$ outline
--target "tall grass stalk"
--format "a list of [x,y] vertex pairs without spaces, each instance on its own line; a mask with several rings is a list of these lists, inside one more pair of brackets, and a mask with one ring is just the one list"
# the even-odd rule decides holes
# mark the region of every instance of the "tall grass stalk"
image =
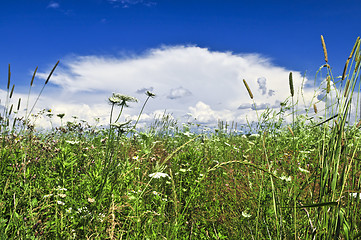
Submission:
[[[339,238],[342,232],[349,234],[348,229],[349,224],[344,216],[344,210],[341,197],[344,193],[344,189],[347,179],[347,169],[345,172],[345,167],[352,165],[353,157],[349,158],[347,152],[349,151],[346,146],[347,142],[346,133],[346,121],[348,121],[355,87],[357,80],[359,77],[359,68],[356,62],[352,75],[345,78],[347,82],[344,90],[344,94],[341,95],[340,103],[338,106],[338,112],[336,121],[337,125],[333,125],[331,131],[329,141],[324,138],[322,152],[320,179],[319,204],[328,203],[334,203],[335,205],[329,208],[323,207],[318,208],[319,215],[317,223],[320,230],[317,234],[317,236],[327,239],[335,239]],[[324,126],[325,137],[328,131],[328,124]],[[356,50],[359,48],[359,42],[357,42]]]
[[[243,82],[249,95],[251,99],[252,101],[253,99],[253,105],[256,112],[258,123],[260,120],[258,113],[256,104],[254,98],[253,94],[246,80],[244,79],[243,78]],[[251,126],[250,127],[251,129]]]
[[[44,84],[35,101],[31,109],[27,114],[27,115],[25,116],[27,120],[29,117],[36,105],[45,87],[48,83],[53,73],[58,65],[60,61],[57,61],[57,62],[52,69],[47,78]],[[30,88],[31,88],[33,81],[33,79],[32,77]],[[33,77],[36,73],[37,67],[34,72],[34,73]]]

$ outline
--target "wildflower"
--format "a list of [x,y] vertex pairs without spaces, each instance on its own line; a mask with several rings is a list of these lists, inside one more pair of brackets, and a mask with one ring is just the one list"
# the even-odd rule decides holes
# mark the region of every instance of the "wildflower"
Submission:
[[349,195],[355,198],[357,198],[357,196],[360,200],[361,198],[361,194],[356,192],[354,193],[350,193]]
[[168,174],[159,172],[154,172],[156,173],[149,174],[149,177],[154,178],[161,178],[162,176],[162,178],[166,177],[170,178],[170,176]]
[[286,181],[287,182],[291,182],[292,181],[291,176],[287,177],[283,175],[283,176],[280,177],[280,179]]
[[59,191],[67,191],[67,189],[65,188],[61,188],[63,187],[58,186],[56,190]]
[[66,142],[70,144],[70,145],[74,145],[79,143],[79,141],[73,141],[67,140]]
[[98,219],[100,222],[104,222],[103,221],[105,217],[106,216],[102,213],[99,213],[98,215]]
[[306,169],[304,169],[300,167],[298,167],[299,170],[304,173],[309,173],[311,172]]
[[138,99],[134,97],[129,96],[117,93],[113,93],[112,97],[111,97],[108,99],[109,101],[112,105],[116,105],[128,107],[127,102],[138,102]]
[[78,213],[84,212],[88,212],[87,207],[81,207],[83,208],[78,208]]
[[251,216],[252,215],[246,212],[247,211],[242,211],[242,216],[246,218],[250,218]]
[[140,159],[139,158],[139,156],[135,156],[131,159],[136,160]]
[[253,140],[260,137],[260,134],[251,134],[250,136],[249,134],[249,139],[253,139]]
[[159,196],[161,194],[155,191],[152,191],[152,194],[156,196]]
[[114,97],[114,93],[113,96],[108,98],[109,102],[112,104],[119,104],[120,102],[120,98]]
[[61,119],[66,115],[63,113],[61,114],[57,114],[57,116]]
[[182,135],[189,137],[193,136],[193,134],[188,131],[181,134],[184,134]]
[[59,197],[64,198],[66,197],[66,194],[58,194]]
[[89,197],[88,200],[88,202],[92,203],[95,202],[95,199]]
[[57,201],[57,204],[61,205],[65,205],[65,203],[61,201]]
[[66,213],[70,213],[69,214],[72,212],[72,208],[71,207],[67,209],[66,208]]
[[149,97],[153,97],[152,98],[156,95],[155,94],[149,91],[146,91],[146,95]]
[[43,198],[48,198],[52,196],[54,194],[47,194],[49,195],[44,195]]

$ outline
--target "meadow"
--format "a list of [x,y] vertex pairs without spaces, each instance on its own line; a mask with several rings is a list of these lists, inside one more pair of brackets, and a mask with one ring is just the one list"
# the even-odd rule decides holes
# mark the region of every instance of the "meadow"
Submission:
[[[321,35],[325,62],[316,74],[325,73],[325,85],[318,88],[324,95],[323,99],[314,98],[304,110],[302,106],[302,91],[296,96],[291,72],[286,81],[290,88],[290,96],[282,102],[279,110],[268,109],[259,113],[258,122],[241,125],[219,121],[218,127],[211,129],[191,123],[179,123],[168,114],[156,118],[146,129],[137,130],[138,120],[121,122],[123,113],[130,104],[136,104],[137,99],[126,95],[114,94],[108,98],[110,110],[108,127],[100,128],[78,120],[64,123],[48,132],[38,132],[30,122],[35,103],[24,116],[18,116],[21,100],[11,105],[14,89],[11,85],[9,68],[7,94],[0,120],[1,131],[0,146],[0,186],[3,191],[0,195],[0,239],[356,239],[361,237],[361,161],[359,112],[351,106],[359,106],[360,82],[360,37],[356,41],[347,59],[344,71],[339,78],[334,78],[328,60],[326,45]],[[147,99],[143,104],[139,116],[155,95],[146,91]],[[43,111],[37,115],[63,119],[63,113],[53,117],[51,112]],[[250,96],[250,102],[255,101],[251,90],[244,79],[245,90]],[[38,98],[56,69],[57,63],[50,73]],[[36,73],[35,69],[30,90]],[[332,92],[337,95],[330,98]]]

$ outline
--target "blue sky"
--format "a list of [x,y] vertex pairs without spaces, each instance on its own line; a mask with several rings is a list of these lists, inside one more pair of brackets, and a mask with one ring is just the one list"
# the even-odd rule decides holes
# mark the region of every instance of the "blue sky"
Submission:
[[[325,38],[329,56],[329,61],[335,75],[342,75],[343,66],[356,39],[360,34],[360,23],[361,1],[238,1],[118,0],[91,0],[83,1],[13,0],[0,3],[0,54],[0,88],[5,89],[9,62],[12,70],[12,83],[16,84],[17,97],[25,98],[34,68],[39,66],[35,87],[39,87],[54,64],[60,59],[60,64],[44,93],[37,109],[51,108],[59,112],[66,112],[66,116],[76,115],[89,121],[98,115],[105,121],[108,109],[105,99],[114,91],[136,96],[142,102],[146,96],[139,94],[142,90],[151,90],[158,95],[146,110],[144,120],[149,120],[166,109],[179,117],[192,116],[202,123],[209,123],[223,117],[228,121],[244,121],[246,113],[252,119],[251,103],[241,82],[244,77],[255,91],[257,105],[275,107],[288,96],[287,76],[289,71],[293,71],[297,85],[301,85],[301,76],[307,71],[307,81],[311,84],[317,70],[324,62],[320,34]],[[129,118],[133,118],[142,106],[139,102],[127,112]],[[314,93],[310,88],[309,95]]]

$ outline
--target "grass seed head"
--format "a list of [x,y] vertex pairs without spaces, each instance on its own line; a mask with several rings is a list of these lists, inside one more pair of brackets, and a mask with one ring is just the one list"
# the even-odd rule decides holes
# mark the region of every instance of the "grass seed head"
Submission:
[[[348,67],[349,61],[352,57],[357,47],[359,50],[360,38],[361,37],[358,37],[355,43],[349,56],[347,60],[343,71],[342,80],[344,80],[346,75],[346,72]],[[356,55],[355,60],[356,62],[357,57]]]
[[293,137],[294,137],[294,134],[290,126],[287,126],[289,130]]
[[358,44],[355,50],[356,51],[355,56],[355,60],[354,58],[355,62],[358,62],[360,58],[360,45],[358,41]]
[[293,81],[292,72],[290,72],[289,75],[289,81],[290,91],[292,98],[294,95],[294,88]]
[[248,92],[251,99],[253,99],[253,95],[250,88],[249,87],[245,79],[243,79],[244,84]]
[[14,90],[15,85],[14,84],[11,90],[9,98],[13,98],[12,97]]
[[331,85],[330,81],[331,79],[330,74],[328,77],[327,75],[326,82],[327,80],[327,85],[326,92],[329,93],[330,93],[330,90],[331,86],[329,85]]
[[31,87],[33,84],[33,83],[38,67],[39,66],[37,66],[33,74],[32,79],[30,85]]
[[323,36],[322,34],[321,36],[321,40],[324,53],[325,61],[327,64],[328,62],[328,58],[326,46]]
[[17,111],[19,111],[21,102],[21,98],[19,98],[17,107]]
[[9,63],[8,70],[8,79],[7,88],[9,91],[10,83],[11,73],[10,69],[10,65]]
[[347,95],[350,82],[350,80],[347,80],[345,88],[344,97],[348,96]]
[[10,108],[8,116],[9,114],[10,116],[13,108],[13,103]]
[[313,106],[315,114],[317,114],[317,107],[315,103]]
[[355,71],[354,69],[355,73],[358,71],[360,65],[361,59],[361,58],[359,58],[356,64]]
[[345,79],[347,67],[348,67],[349,59],[345,62],[347,63],[345,64],[342,76],[342,80],[344,80]]
[[45,85],[49,82],[50,78],[52,75],[54,71],[59,63],[59,61],[57,61],[57,62],[51,71],[45,83]]
[[348,58],[348,60],[351,59],[357,47],[358,49],[359,47],[360,41],[360,37],[358,37],[356,41],[350,54]]

